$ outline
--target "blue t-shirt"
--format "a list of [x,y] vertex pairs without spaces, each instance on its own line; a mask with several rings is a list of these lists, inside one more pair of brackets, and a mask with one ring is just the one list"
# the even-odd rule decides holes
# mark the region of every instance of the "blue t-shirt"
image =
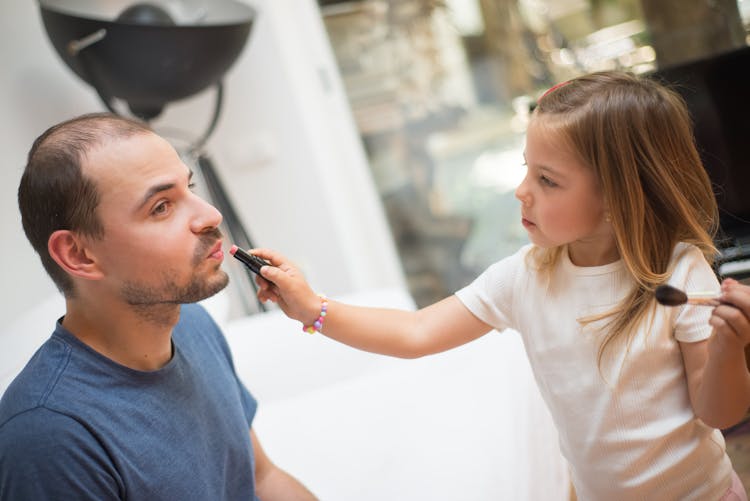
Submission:
[[163,368],[150,372],[137,371],[118,364],[89,348],[58,324],[51,338],[39,349],[0,400],[0,500],[97,500],[118,499],[141,500],[254,500],[254,460],[250,438],[250,429],[257,403],[236,376],[228,345],[218,327],[201,306],[185,304],[172,336],[174,356]]

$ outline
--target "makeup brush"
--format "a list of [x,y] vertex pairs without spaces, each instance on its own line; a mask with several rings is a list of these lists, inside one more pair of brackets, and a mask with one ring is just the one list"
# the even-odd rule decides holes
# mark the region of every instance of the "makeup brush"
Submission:
[[720,292],[693,292],[687,293],[669,285],[660,285],[655,290],[655,296],[657,301],[661,304],[667,306],[678,306],[686,303],[695,305],[708,306],[716,306],[721,303],[719,300]]

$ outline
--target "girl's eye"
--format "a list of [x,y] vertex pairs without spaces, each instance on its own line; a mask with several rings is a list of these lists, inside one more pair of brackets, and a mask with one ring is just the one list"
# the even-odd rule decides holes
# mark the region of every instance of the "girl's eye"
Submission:
[[541,184],[542,184],[549,187],[556,187],[558,183],[556,183],[547,177],[545,176],[540,176],[540,180]]
[[188,189],[192,190],[190,191],[194,190],[195,186],[196,186],[195,182],[190,182],[188,185]]

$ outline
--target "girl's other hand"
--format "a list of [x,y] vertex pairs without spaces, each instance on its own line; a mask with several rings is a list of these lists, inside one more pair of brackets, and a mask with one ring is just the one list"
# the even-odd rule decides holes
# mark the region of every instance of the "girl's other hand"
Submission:
[[708,321],[714,329],[714,338],[722,346],[734,346],[743,349],[750,343],[750,287],[742,284],[736,280],[729,278],[722,281],[722,294],[720,299],[723,303],[713,309],[712,318]]

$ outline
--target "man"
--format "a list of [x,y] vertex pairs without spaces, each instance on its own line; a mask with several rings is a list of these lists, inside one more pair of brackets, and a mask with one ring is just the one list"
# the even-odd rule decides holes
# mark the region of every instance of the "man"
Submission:
[[295,479],[270,462],[251,427],[257,404],[235,374],[229,349],[218,327],[200,306],[192,304],[225,288],[229,280],[222,268],[221,213],[191,191],[191,174],[170,144],[139,122],[108,114],[93,114],[69,120],[47,130],[33,144],[17,195],[24,229],[47,271],[66,298],[66,312],[52,334],[6,391],[0,403],[0,500],[102,500],[106,499],[183,500],[314,500],[314,496]]

